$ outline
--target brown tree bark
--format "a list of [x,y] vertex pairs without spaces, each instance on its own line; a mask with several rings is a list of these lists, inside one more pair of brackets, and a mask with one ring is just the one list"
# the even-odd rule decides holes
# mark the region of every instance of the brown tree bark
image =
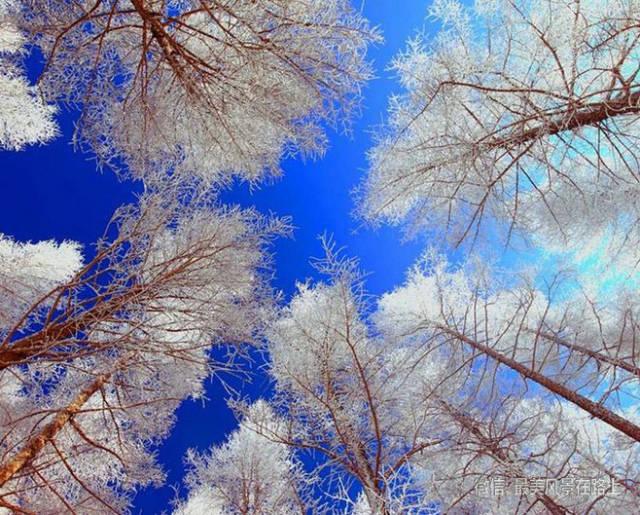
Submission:
[[588,104],[569,110],[565,114],[549,119],[544,123],[536,127],[520,131],[515,130],[507,136],[494,138],[486,142],[479,144],[490,149],[503,148],[511,148],[547,136],[551,136],[566,131],[573,131],[581,127],[590,126],[595,126],[613,117],[640,113],[640,91],[620,97],[605,101]]
[[444,333],[464,343],[517,372],[525,378],[533,381],[559,396],[583,409],[594,417],[617,429],[636,441],[640,443],[640,427],[601,405],[581,395],[560,383],[556,382],[544,375],[529,368],[489,347],[443,325],[437,324],[435,327]]
[[97,376],[95,380],[82,390],[67,407],[57,413],[54,419],[49,423],[38,433],[29,439],[25,446],[11,459],[0,467],[0,487],[1,487],[34,460],[46,445],[48,443],[53,441],[58,434],[73,417],[78,414],[86,403],[97,391],[101,389],[111,376],[111,372]]
[[531,330],[530,332],[534,333],[551,342],[555,343],[568,349],[588,356],[597,361],[600,361],[620,368],[640,378],[640,368],[633,365],[623,360],[611,357],[596,351],[591,350],[581,345],[571,343],[551,333]]

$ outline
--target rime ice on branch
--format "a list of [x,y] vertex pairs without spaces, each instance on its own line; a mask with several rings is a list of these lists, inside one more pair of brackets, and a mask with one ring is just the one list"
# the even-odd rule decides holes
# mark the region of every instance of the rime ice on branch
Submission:
[[362,213],[370,220],[409,221],[411,227],[444,227],[455,244],[490,230],[497,218],[507,238],[516,233],[554,247],[580,248],[590,241],[601,242],[604,236],[634,249],[640,243],[638,201],[638,121],[640,114],[640,28],[640,5],[637,1],[481,0],[472,9],[450,0],[436,0],[430,10],[443,27],[431,42],[421,36],[411,41],[406,52],[396,58],[394,66],[407,93],[391,100],[389,123],[370,154],[370,170],[362,191]]
[[56,108],[43,100],[41,91],[28,83],[25,71],[21,61],[26,53],[25,45],[29,42],[17,27],[17,11],[19,3],[12,0],[3,0],[0,4],[0,149],[19,150],[30,144],[47,142],[57,135],[57,127],[53,120]]
[[[19,512],[32,513],[88,512],[94,510],[111,513],[125,512],[135,488],[162,480],[163,475],[154,462],[153,445],[166,436],[173,424],[174,411],[183,399],[202,395],[202,382],[216,367],[208,353],[213,345],[250,343],[270,310],[271,295],[262,276],[268,261],[263,251],[269,239],[287,229],[284,223],[234,208],[212,207],[212,199],[195,196],[193,192],[170,191],[164,196],[157,192],[142,197],[138,205],[120,209],[96,250],[95,257],[79,268],[75,248],[49,246],[17,247],[11,242],[1,242],[14,253],[37,255],[20,268],[4,267],[1,284],[17,290],[17,284],[34,285],[34,294],[25,286],[23,306],[12,302],[0,344],[0,384],[3,389],[0,452],[0,505]],[[63,257],[66,251],[70,264],[41,277],[37,266],[44,257]]]
[[[599,391],[606,378],[611,393],[636,387],[638,378],[621,365],[633,363],[634,358],[622,352],[615,366],[604,344],[580,339],[587,351],[580,353],[563,314],[570,306],[548,307],[548,298],[523,284],[519,292],[486,289],[489,274],[480,268],[452,270],[441,260],[416,268],[404,286],[381,298],[375,310],[368,304],[354,263],[330,258],[322,267],[330,273],[330,282],[304,285],[268,331],[271,369],[277,391],[272,404],[284,421],[277,429],[259,431],[265,438],[288,445],[302,456],[313,456],[315,480],[330,508],[340,504],[357,514],[432,513],[563,513],[631,509],[639,500],[638,442],[633,439],[639,418]],[[607,487],[566,491],[516,488],[518,478],[545,481],[560,477],[579,485],[597,478]],[[509,495],[494,495],[484,486],[495,479],[510,489]],[[555,330],[567,341],[561,344],[549,335]],[[571,327],[577,338],[587,337],[580,327]]]
[[271,433],[281,433],[283,421],[279,420],[265,401],[258,401],[252,405],[244,408],[248,411],[246,418],[224,444],[213,448],[209,454],[202,456],[190,452],[187,458],[193,469],[186,478],[190,490],[188,499],[177,507],[174,515],[199,515],[206,513],[268,515],[277,514],[282,515],[307,514],[314,504],[309,494],[308,481],[301,464],[296,461],[289,447],[270,438]]
[[208,181],[226,181],[232,173],[254,182],[267,173],[278,173],[280,159],[293,152],[320,153],[326,144],[321,122],[336,122],[357,107],[360,87],[371,74],[364,57],[368,43],[379,38],[347,0],[264,0],[252,1],[220,0],[112,0],[56,2],[45,0],[27,0],[21,26],[42,49],[47,63],[40,80],[47,98],[78,105],[82,112],[75,140],[95,152],[101,161],[115,165],[123,158],[132,174],[149,179],[170,169],[181,175],[195,175]]

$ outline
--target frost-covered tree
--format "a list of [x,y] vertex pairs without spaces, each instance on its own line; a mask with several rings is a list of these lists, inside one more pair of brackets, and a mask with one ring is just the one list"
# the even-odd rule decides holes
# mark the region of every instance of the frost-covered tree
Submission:
[[638,77],[640,3],[635,1],[511,0],[478,0],[471,9],[454,0],[436,0],[430,10],[442,27],[434,38],[416,37],[393,64],[407,93],[391,100],[389,125],[370,154],[370,170],[362,191],[364,215],[374,220],[409,221],[412,226],[445,227],[455,243],[495,227],[496,219],[506,238],[517,232],[554,248],[580,248],[605,236],[615,244],[638,248],[638,116],[640,112],[640,84]]
[[[250,343],[271,310],[272,295],[262,278],[267,240],[287,229],[282,221],[264,219],[253,212],[219,206],[213,195],[202,195],[194,185],[219,185],[237,176],[252,182],[279,172],[280,159],[294,153],[319,154],[326,145],[323,125],[343,123],[358,105],[361,84],[371,75],[365,59],[366,46],[379,37],[347,0],[100,0],[94,1],[0,0],[0,148],[15,149],[51,139],[57,132],[52,119],[56,103],[79,112],[73,142],[95,153],[100,164],[112,166],[144,180],[146,192],[137,206],[121,207],[85,263],[73,243],[20,244],[0,237],[0,459],[0,507],[18,513],[122,513],[136,488],[163,480],[152,449],[171,429],[175,409],[184,398],[202,395],[202,382],[214,369],[209,353],[213,345]],[[242,491],[245,512],[301,511],[302,497],[294,484],[301,472],[282,444],[265,444],[282,466],[281,475],[265,477],[265,461],[255,465],[271,489],[281,486],[281,494]],[[36,85],[29,84],[23,61],[30,54],[44,58]],[[212,457],[252,443],[246,423],[225,449],[213,451]],[[196,466],[203,475],[209,465]]]
[[[596,249],[603,261],[621,257],[625,269],[595,267],[618,282],[637,266],[637,118],[640,111],[638,76],[638,2],[480,0],[470,9],[456,1],[444,0],[433,3],[431,13],[442,25],[434,40],[418,36],[393,64],[407,92],[391,101],[389,125],[370,154],[371,169],[362,190],[362,212],[367,218],[444,231],[454,242],[496,235],[524,237],[553,250],[578,251],[584,255]],[[542,510],[553,513],[628,510],[637,502],[638,469],[626,456],[637,456],[640,428],[637,412],[629,408],[636,402],[639,376],[637,345],[637,297],[634,286],[600,295],[589,287],[581,288],[558,272],[543,287],[538,279],[495,273],[477,263],[454,269],[443,261],[430,259],[411,270],[406,284],[382,298],[373,319],[385,337],[419,339],[427,346],[441,348],[456,366],[468,370],[466,396],[479,397],[481,403],[449,411],[456,424],[484,450],[484,457],[497,457],[504,477],[539,476],[570,479],[576,471],[585,479],[600,473],[623,489],[625,494],[603,493],[601,498],[552,498],[561,510],[541,498]],[[451,500],[472,490],[464,483],[486,475],[473,448],[457,449],[446,462],[459,484],[445,482],[437,488]],[[505,506],[494,511],[518,512],[522,507]],[[488,504],[482,501],[471,511],[482,512]]]
[[411,457],[436,444],[438,438],[428,406],[423,404],[427,378],[433,370],[405,361],[410,349],[380,340],[369,333],[361,312],[362,300],[352,263],[340,263],[336,269],[333,281],[327,284],[301,285],[299,292],[268,332],[272,376],[276,384],[276,397],[273,402],[288,419],[284,432],[268,436],[311,454],[320,467],[331,471],[323,485],[333,498],[332,504],[348,507],[352,502],[350,495],[354,485],[363,490],[361,504],[370,508],[373,513],[396,513],[422,505],[423,497],[415,492],[406,468]]
[[202,456],[190,451],[187,458],[193,468],[186,479],[189,489],[188,499],[177,506],[176,515],[271,515],[306,514],[313,504],[308,493],[308,482],[300,463],[296,462],[289,447],[269,438],[269,434],[282,432],[282,424],[265,401],[259,401],[246,408],[247,416],[238,429],[230,435],[226,443],[211,449],[210,453]]
[[625,512],[633,509],[639,500],[637,459],[638,447],[628,440],[615,435],[616,431],[565,403],[552,404],[541,399],[502,396],[499,402],[483,405],[478,402],[468,404],[464,410],[458,408],[448,399],[440,401],[446,416],[447,432],[450,442],[415,460],[414,475],[428,475],[431,495],[441,503],[447,513],[534,513],[555,514],[619,511]]
[[28,42],[16,25],[17,18],[16,11],[19,7],[19,3],[13,0],[1,0],[0,5],[0,149],[19,150],[30,144],[47,142],[57,134],[57,128],[52,118],[56,109],[44,101],[40,91],[28,82],[21,60],[25,53],[24,46]]
[[[586,407],[575,396],[587,397],[581,384],[571,382],[579,365],[565,355],[568,369],[564,377],[560,357],[536,357],[534,366],[524,358],[537,351],[524,345],[525,329],[518,319],[518,308],[469,289],[467,277],[440,269],[429,275],[416,270],[407,285],[381,298],[374,310],[368,302],[353,263],[330,259],[325,269],[332,275],[331,282],[300,286],[300,291],[268,331],[271,368],[276,390],[273,405],[287,423],[263,434],[313,456],[321,490],[329,497],[331,505],[358,514],[427,513],[572,513],[631,509],[638,501],[638,446],[631,432],[611,424],[603,412],[637,429],[637,415],[602,398]],[[480,331],[506,337],[520,331],[522,348],[503,349],[487,341]],[[564,397],[534,374],[541,375],[576,394]],[[522,487],[521,482],[533,478],[554,488]],[[501,480],[505,494],[489,492],[487,484]],[[559,492],[560,483],[566,489],[569,481],[590,487]],[[503,327],[488,318],[504,321],[511,317],[511,326]],[[550,348],[539,345],[538,353],[550,355]],[[533,372],[524,375],[514,362]],[[490,347],[499,353],[500,360],[485,349]],[[419,296],[413,285],[420,283]]]
[[357,104],[360,86],[371,74],[365,60],[366,45],[378,36],[347,0],[201,0],[69,1],[30,0],[23,2],[23,16],[20,27],[43,52],[46,64],[40,80],[47,99],[79,106],[82,110],[75,141],[96,153],[100,160],[118,166],[124,159],[133,175],[149,178],[168,169],[214,181],[226,179],[231,172],[253,181],[268,172],[277,173],[281,157],[296,151],[316,153],[323,149],[325,142],[321,121],[338,121],[340,113],[349,113]]
[[154,463],[153,445],[169,433],[175,409],[183,399],[202,395],[202,381],[216,368],[209,355],[212,345],[250,342],[269,311],[270,296],[262,277],[266,260],[263,248],[269,238],[285,229],[281,222],[264,220],[254,213],[233,208],[211,207],[211,198],[172,190],[168,194],[150,193],[141,198],[139,205],[120,209],[91,259],[76,271],[77,262],[53,269],[39,278],[38,259],[43,253],[77,256],[75,248],[19,247],[8,241],[9,257],[19,252],[35,254],[32,267],[4,267],[3,285],[35,284],[33,296],[26,287],[23,305],[10,300],[7,322],[0,330],[0,383],[3,389],[0,449],[0,504],[17,512],[34,513],[123,512],[135,487],[162,480],[162,473]]
[[384,296],[380,304],[380,323],[399,334],[421,334],[424,338],[440,340],[461,360],[466,359],[485,361],[510,370],[524,381],[528,381],[581,408],[595,418],[600,419],[640,443],[640,426],[636,420],[623,416],[617,412],[626,395],[633,395],[639,378],[635,320],[637,307],[616,302],[603,306],[579,293],[569,294],[566,288],[546,294],[525,283],[513,286],[514,276],[508,277],[513,285],[500,287],[500,280],[481,266],[452,269],[442,260],[431,257],[412,270],[404,286]]
[[76,274],[83,264],[83,260],[78,243],[66,242],[58,244],[52,241],[46,241],[35,243],[19,243],[0,233],[0,327],[5,328],[17,323],[27,309],[42,298],[54,288],[63,284]]

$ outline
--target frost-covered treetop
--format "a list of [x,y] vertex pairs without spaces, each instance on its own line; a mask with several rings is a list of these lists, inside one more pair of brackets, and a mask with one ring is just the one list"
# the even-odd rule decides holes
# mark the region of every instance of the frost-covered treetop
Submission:
[[245,514],[268,515],[274,514],[289,515],[306,513],[306,502],[304,495],[305,477],[300,463],[295,460],[289,447],[281,443],[270,440],[269,435],[277,431],[282,424],[265,401],[258,401],[248,407],[247,419],[240,423],[240,427],[230,435],[225,444],[212,448],[210,454],[201,456],[191,451],[186,458],[193,468],[186,479],[190,492],[187,500],[178,505],[174,515],[200,515],[206,513],[213,515],[241,515]]
[[44,241],[36,243],[20,243],[0,233],[0,334],[9,329],[11,325],[19,321],[20,316],[33,304],[41,300],[45,300],[44,305],[49,304],[44,298],[53,289],[71,279],[80,268],[83,261],[79,245],[72,242],[65,242],[58,244],[52,241]]
[[30,144],[47,142],[57,135],[57,124],[52,120],[57,108],[45,102],[39,89],[29,84],[21,60],[25,52],[24,47],[28,41],[15,23],[15,10],[19,4],[13,0],[3,0],[0,4],[0,149],[19,150]]
[[640,82],[638,78],[640,3],[636,1],[480,0],[471,9],[454,0],[436,0],[429,11],[442,26],[435,37],[420,36],[411,40],[406,51],[393,62],[406,93],[391,100],[388,127],[379,134],[379,141],[370,153],[370,170],[362,192],[362,213],[370,219],[399,223],[408,220],[413,228],[439,226],[457,243],[495,228],[496,219],[505,239],[517,234],[551,247],[576,249],[605,236],[634,247],[638,241],[638,116],[640,112]]
[[327,142],[321,127],[323,121],[336,122],[357,106],[361,83],[371,75],[365,57],[367,44],[378,37],[347,0],[261,0],[241,3],[235,0],[196,0],[180,1],[138,0],[49,2],[45,0],[27,1],[20,25],[45,53],[46,65],[40,80],[47,98],[79,106],[82,112],[75,140],[97,154],[101,162],[119,166],[124,161],[132,175],[148,179],[169,170],[184,176],[196,176],[208,182],[226,181],[234,174],[251,181],[278,171],[281,158],[295,152],[320,153]]

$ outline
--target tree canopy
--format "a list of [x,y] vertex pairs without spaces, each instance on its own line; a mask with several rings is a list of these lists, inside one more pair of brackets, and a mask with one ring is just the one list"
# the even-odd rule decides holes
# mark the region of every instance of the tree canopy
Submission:
[[[56,235],[34,243],[0,232],[0,513],[129,513],[137,491],[156,488],[168,480],[158,450],[176,424],[178,409],[188,398],[207,402],[207,382],[226,373],[224,400],[239,424],[208,448],[191,449],[184,458],[187,471],[170,509],[177,515],[249,515],[339,513],[356,515],[530,513],[632,513],[640,503],[640,304],[637,122],[640,118],[640,2],[636,0],[477,0],[471,7],[454,0],[431,1],[427,29],[413,38],[391,64],[403,91],[390,97],[386,122],[374,128],[368,168],[354,197],[358,223],[402,225],[411,237],[427,233],[430,245],[397,285],[376,296],[367,292],[367,273],[327,236],[321,238],[325,256],[313,260],[314,278],[301,278],[290,298],[273,286],[273,241],[290,235],[296,221],[226,202],[230,185],[241,181],[253,187],[281,174],[286,158],[323,155],[332,132],[346,130],[362,106],[364,85],[375,75],[366,50],[382,38],[357,4],[343,0],[0,0],[0,150],[26,153],[63,135],[98,167],[132,181],[136,199],[118,208],[91,247]],[[60,122],[67,115],[75,122],[71,132]],[[201,420],[208,431],[217,421]]]

